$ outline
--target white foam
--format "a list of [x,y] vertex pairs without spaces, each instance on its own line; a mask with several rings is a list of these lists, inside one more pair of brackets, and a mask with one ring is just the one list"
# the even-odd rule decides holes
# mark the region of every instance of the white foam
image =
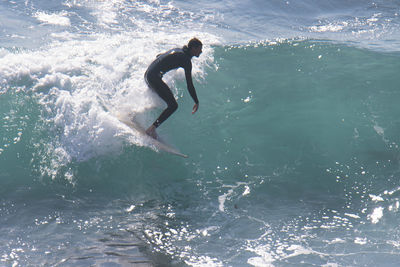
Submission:
[[272,264],[276,259],[274,253],[271,252],[271,248],[268,244],[266,245],[261,245],[254,248],[249,248],[251,247],[246,248],[246,250],[254,253],[258,255],[259,256],[254,257],[250,257],[247,261],[247,263],[254,266],[260,266],[271,267],[275,266]]
[[377,134],[381,135],[379,136],[384,136],[384,129],[378,125],[374,125],[374,127],[373,127]]
[[308,29],[313,32],[339,32],[343,30],[344,28],[348,26],[348,23],[346,22],[341,22],[343,23],[328,24],[326,25],[312,26]]
[[117,15],[118,17],[118,4],[121,4],[121,1],[117,0],[114,0],[110,1],[95,2],[93,6],[94,10],[92,14],[97,17],[98,21],[99,24],[105,26],[112,24],[118,24]]
[[344,213],[344,215],[355,219],[360,219],[360,216],[359,216],[355,214],[348,213]]
[[[134,135],[115,118],[103,109],[102,102],[106,103],[108,107],[129,113],[141,114],[143,122],[150,123],[156,118],[148,111],[165,104],[147,88],[143,76],[147,67],[157,54],[175,47],[182,47],[191,38],[195,36],[204,42],[203,55],[193,60],[193,75],[199,82],[206,74],[206,68],[213,63],[213,49],[208,45],[218,43],[218,38],[210,34],[194,32],[185,28],[180,32],[156,31],[157,25],[135,19],[140,28],[114,35],[95,33],[86,36],[65,32],[61,35],[68,37],[60,41],[60,35],[53,36],[57,38],[49,45],[38,50],[14,53],[1,49],[0,84],[3,90],[9,90],[11,85],[30,91],[37,95],[43,108],[42,116],[53,140],[49,140],[46,153],[59,155],[59,151],[63,151],[64,157],[55,156],[56,161],[40,167],[44,173],[53,177],[58,176],[58,170],[73,160],[84,161],[94,157],[121,152],[125,141],[140,146],[149,146],[146,141]],[[60,25],[68,26],[67,13],[47,14],[38,12],[35,16],[41,21],[52,24],[58,19]],[[168,74],[165,79],[171,86],[176,79],[184,79],[183,71],[176,71]],[[112,11],[118,9],[119,1],[114,1],[111,6],[105,4],[95,8]],[[179,89],[172,87],[176,95]]]
[[224,194],[219,196],[218,198],[219,204],[219,210],[222,212],[226,211],[225,210],[225,202],[230,195],[234,192],[233,189],[229,189],[231,190],[228,190],[228,192]]
[[[231,188],[227,191],[227,192],[219,196],[218,197],[219,207],[219,211],[224,212],[225,210],[225,203],[234,193],[235,195],[235,189],[237,189],[239,187],[244,186],[244,191],[242,194],[242,196],[246,196],[246,195],[250,194],[250,188],[248,184],[243,182],[237,182],[236,185],[223,185],[223,187]],[[216,169],[220,169],[219,165]],[[227,170],[227,168],[224,169]]]
[[71,24],[70,20],[67,16],[68,14],[67,12],[53,13],[40,12],[36,12],[34,15],[34,17],[43,23],[61,26],[71,26]]
[[371,194],[369,194],[369,196],[373,202],[381,202],[385,200],[380,196],[375,195]]
[[363,245],[367,244],[368,241],[367,238],[363,238],[357,237],[356,239],[355,237],[354,243],[359,245]]
[[245,191],[241,194],[244,196],[251,194],[250,193],[250,188],[247,184],[245,187]]
[[336,238],[330,241],[325,241],[329,244],[337,244],[346,243],[346,241],[341,238]]
[[372,221],[371,222],[374,224],[378,223],[383,216],[383,212],[384,208],[382,207],[378,207],[373,210],[373,211],[369,216],[368,214],[368,218]]

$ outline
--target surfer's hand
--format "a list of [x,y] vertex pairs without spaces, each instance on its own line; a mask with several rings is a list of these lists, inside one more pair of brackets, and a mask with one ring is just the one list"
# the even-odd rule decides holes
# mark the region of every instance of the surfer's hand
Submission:
[[196,104],[193,106],[192,114],[196,113],[198,109],[198,106],[200,105]]

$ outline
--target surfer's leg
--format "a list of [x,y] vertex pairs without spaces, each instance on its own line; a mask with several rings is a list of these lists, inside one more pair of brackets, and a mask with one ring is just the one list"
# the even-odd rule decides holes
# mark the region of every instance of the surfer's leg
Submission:
[[178,107],[178,105],[176,101],[174,96],[168,86],[163,82],[161,82],[159,87],[158,88],[158,89],[162,89],[157,92],[160,97],[166,102],[167,106],[168,107],[164,110],[153,124],[156,128],[158,127],[176,111]]
[[178,105],[169,87],[163,82],[161,78],[147,75],[146,72],[145,79],[149,87],[161,97],[166,103],[167,107],[160,115],[157,119],[145,132],[156,139],[156,134],[155,129],[159,126],[170,116],[175,112],[178,107]]
[[155,139],[158,139],[158,136],[156,132],[156,127],[153,125],[152,125],[146,130],[146,134],[150,136]]

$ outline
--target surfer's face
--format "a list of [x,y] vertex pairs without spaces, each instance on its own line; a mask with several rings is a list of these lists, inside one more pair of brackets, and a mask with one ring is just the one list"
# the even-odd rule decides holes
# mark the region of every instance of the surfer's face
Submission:
[[191,49],[193,57],[194,56],[199,57],[199,56],[202,52],[202,46],[197,46],[199,47],[194,47]]

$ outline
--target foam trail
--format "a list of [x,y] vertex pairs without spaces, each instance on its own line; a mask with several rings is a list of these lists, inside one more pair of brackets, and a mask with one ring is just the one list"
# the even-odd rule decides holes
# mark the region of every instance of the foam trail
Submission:
[[[28,51],[16,54],[3,52],[2,63],[0,70],[3,75],[1,80],[2,86],[6,91],[13,87],[17,87],[39,96],[39,102],[43,107],[43,117],[50,127],[50,132],[57,133],[54,139],[47,148],[47,154],[55,154],[54,158],[59,159],[59,167],[54,164],[49,169],[58,169],[72,161],[85,161],[91,158],[120,152],[126,140],[137,146],[150,146],[147,140],[134,135],[129,131],[115,118],[103,108],[104,102],[109,107],[120,112],[139,116],[144,124],[148,124],[154,119],[154,115],[150,111],[165,104],[148,89],[144,81],[143,76],[147,66],[159,52],[186,43],[190,34],[169,35],[161,33],[155,38],[145,33],[132,32],[112,35],[98,34],[88,39],[59,42],[55,41],[43,49],[36,51]],[[207,45],[200,60],[195,60],[193,74],[195,78],[200,79],[205,75],[205,68],[212,64],[213,59],[211,46]],[[177,88],[174,87],[175,81],[185,79],[182,70],[166,75],[165,79],[173,86],[174,92],[178,94]],[[200,35],[206,44],[215,37],[208,35]],[[58,173],[52,171],[46,173]]]

